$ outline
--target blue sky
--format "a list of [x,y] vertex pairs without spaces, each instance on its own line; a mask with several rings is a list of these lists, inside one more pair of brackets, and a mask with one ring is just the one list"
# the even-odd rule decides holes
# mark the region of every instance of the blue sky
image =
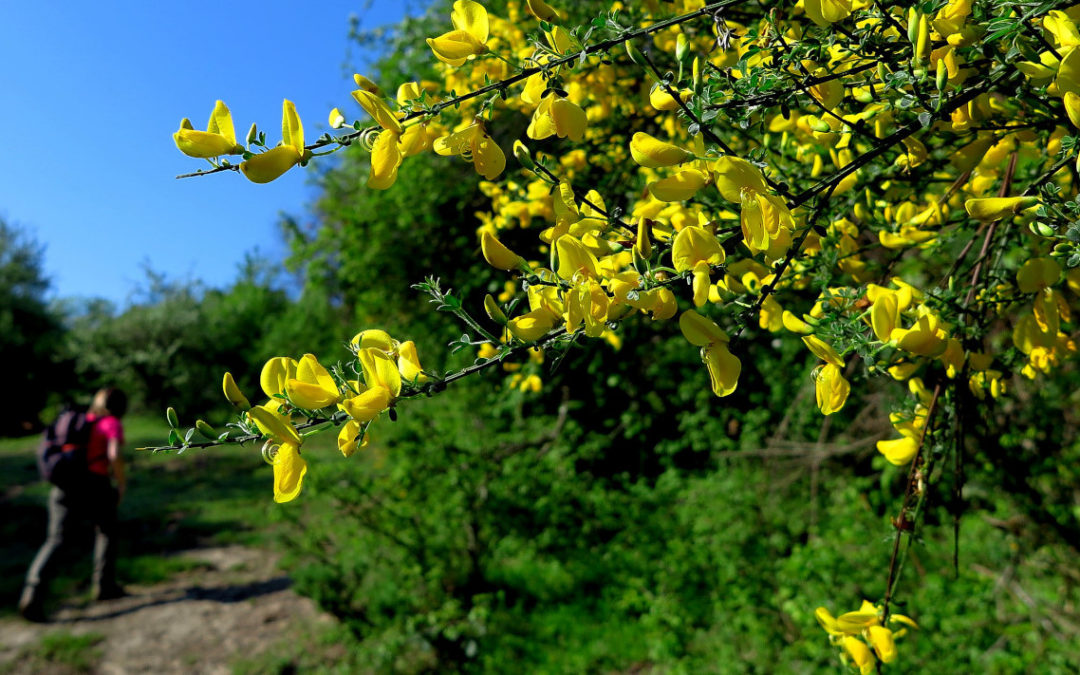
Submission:
[[304,169],[296,168],[270,185],[252,185],[236,173],[176,181],[175,176],[207,165],[178,153],[171,136],[184,116],[203,129],[217,98],[229,105],[240,137],[256,121],[272,143],[279,141],[282,98],[294,100],[310,140],[326,129],[328,110],[338,105],[355,119],[360,111],[350,98],[352,65],[361,70],[374,57],[348,41],[349,15],[359,16],[361,29],[398,22],[408,4],[399,0],[351,0],[170,3],[104,0],[90,3],[9,2],[0,4],[0,81],[4,101],[0,114],[5,141],[0,157],[0,218],[22,227],[45,246],[45,271],[52,282],[51,297],[105,297],[122,305],[144,278],[144,264],[176,280],[201,279],[213,287],[230,282],[244,253],[258,247],[260,253],[279,260],[285,252],[276,228],[280,212],[304,216],[304,205],[314,197]]

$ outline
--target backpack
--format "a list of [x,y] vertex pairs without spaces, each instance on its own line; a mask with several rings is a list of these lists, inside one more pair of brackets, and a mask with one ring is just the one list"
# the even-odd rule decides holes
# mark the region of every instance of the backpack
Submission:
[[70,490],[82,483],[89,472],[87,458],[89,440],[94,423],[87,419],[87,408],[83,406],[69,406],[64,408],[54,422],[45,430],[38,454],[38,467],[41,478],[65,490]]

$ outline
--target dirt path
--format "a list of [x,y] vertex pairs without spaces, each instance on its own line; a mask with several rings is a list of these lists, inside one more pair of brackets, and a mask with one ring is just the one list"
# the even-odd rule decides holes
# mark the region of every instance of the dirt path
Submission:
[[[331,618],[320,614],[312,602],[291,591],[289,578],[276,569],[274,558],[264,552],[238,546],[192,550],[180,555],[200,563],[199,567],[155,586],[129,586],[130,597],[80,607],[66,606],[52,616],[48,624],[33,624],[14,618],[0,620],[0,673],[64,672],[63,664],[45,663],[38,657],[26,657],[52,633],[101,636],[89,671],[106,675],[118,673],[229,673],[236,660],[250,660],[273,648],[279,640],[288,639],[287,632],[303,624],[310,628],[313,622],[332,622]],[[68,667],[68,673],[81,669]]]

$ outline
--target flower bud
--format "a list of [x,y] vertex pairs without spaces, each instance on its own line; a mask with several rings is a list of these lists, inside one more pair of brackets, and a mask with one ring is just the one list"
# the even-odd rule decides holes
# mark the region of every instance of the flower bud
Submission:
[[208,423],[203,420],[199,419],[196,423],[195,427],[198,432],[208,440],[216,440],[217,438],[216,431]]
[[249,401],[241,392],[236,384],[234,379],[230,372],[225,372],[223,379],[223,391],[230,404],[241,410],[247,410],[251,407]]
[[505,314],[498,305],[495,299],[489,294],[487,294],[484,299],[484,307],[487,314],[491,320],[500,325],[505,325],[507,322],[507,318]]
[[679,63],[684,62],[690,51],[690,44],[687,37],[683,32],[678,34],[676,44],[676,58]]
[[518,162],[527,170],[534,171],[536,167],[536,165],[527,147],[519,140],[515,140],[513,147],[513,153]]
[[643,67],[647,67],[647,62],[643,55],[631,41],[627,40],[624,44],[627,54],[633,63]]

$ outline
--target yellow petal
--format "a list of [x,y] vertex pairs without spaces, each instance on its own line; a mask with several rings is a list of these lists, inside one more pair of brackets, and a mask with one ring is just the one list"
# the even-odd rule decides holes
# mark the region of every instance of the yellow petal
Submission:
[[558,18],[558,14],[556,10],[549,5],[543,0],[526,0],[528,13],[540,20],[545,21],[551,21]]
[[580,275],[595,279],[598,275],[597,268],[598,261],[594,255],[576,238],[570,235],[564,235],[557,240],[556,245],[559,263],[557,273],[559,277],[569,281]]
[[399,371],[404,381],[409,382],[422,382],[428,379],[426,375],[422,372],[422,368],[420,364],[416,347],[413,341],[401,342],[399,348],[398,365]]
[[712,391],[718,397],[725,397],[735,391],[741,370],[741,361],[728,350],[727,341],[715,343],[702,349],[702,357],[709,374]]
[[891,463],[898,466],[904,465],[910,462],[914,457],[918,450],[918,441],[912,438],[906,436],[898,439],[884,440],[877,442],[876,446],[878,451]]
[[234,379],[230,372],[225,372],[223,379],[223,390],[226,398],[233,406],[241,410],[246,410],[251,407],[249,401],[241,392],[236,384]]
[[302,488],[302,482],[307,470],[307,462],[300,456],[298,445],[291,443],[282,443],[279,448],[273,462],[274,480],[274,501],[280,503],[289,502],[298,496]]
[[844,636],[842,643],[845,650],[851,658],[853,663],[864,672],[870,672],[866,669],[872,669],[874,657],[870,649],[864,642],[857,638],[852,636]]
[[696,226],[686,226],[676,236],[672,245],[672,260],[674,268],[680,273],[692,269],[700,262],[705,262],[711,265],[723,263],[725,259],[724,251],[717,239],[703,228]]
[[871,307],[871,324],[875,335],[880,341],[887,342],[890,338],[891,333],[897,326],[899,317],[898,308],[898,302],[896,294],[881,294]]
[[360,332],[352,338],[351,343],[359,349],[374,348],[389,353],[396,352],[398,344],[387,332],[380,329],[369,329]]
[[539,308],[512,319],[508,323],[507,328],[515,337],[526,342],[534,342],[545,336],[555,326],[555,319],[549,311],[543,308]]
[[1008,198],[984,198],[970,199],[965,202],[965,209],[972,218],[983,221],[991,221],[1013,215],[1023,209],[1037,203],[1038,199],[1034,197],[1010,197]]
[[355,84],[362,90],[368,92],[378,97],[382,97],[383,93],[376,83],[361,74],[354,74],[353,77]]
[[279,177],[301,161],[301,156],[294,147],[287,145],[282,145],[260,154],[256,154],[252,158],[241,163],[240,168],[242,173],[251,181],[255,183],[268,183]]
[[892,631],[890,629],[880,626],[871,626],[869,629],[869,636],[871,644],[878,658],[884,663],[890,663],[896,659],[897,653]]
[[234,127],[230,112],[226,105],[220,100],[218,100],[211,114],[207,131],[211,133],[220,135],[233,146],[237,145]]
[[630,148],[631,154],[635,162],[644,167],[655,168],[677,165],[690,161],[694,158],[694,153],[658,139],[644,132],[636,132],[631,139]]
[[369,91],[361,90],[352,91],[352,96],[371,117],[384,129],[400,134],[404,131],[400,122],[383,99]]
[[293,102],[285,99],[283,103],[282,131],[283,145],[292,147],[300,157],[305,152],[304,142],[304,135],[302,123],[297,113]]
[[455,28],[466,32],[481,44],[487,41],[489,34],[489,24],[487,12],[480,3],[469,0],[457,0],[454,4],[451,16],[452,22]]
[[688,341],[695,346],[704,347],[720,343],[727,343],[729,339],[726,333],[714,322],[693,310],[688,310],[680,316],[679,322],[681,332]]
[[813,354],[827,363],[837,367],[841,367],[845,364],[833,347],[816,336],[808,335],[802,338],[803,341]]
[[517,270],[524,262],[524,258],[514,253],[497,239],[490,231],[484,230],[481,235],[481,246],[483,255],[486,261],[497,269],[508,271]]
[[839,368],[831,363],[827,363],[818,373],[816,383],[816,394],[818,406],[823,415],[830,415],[842,409],[850,391],[850,385],[843,376]]
[[470,33],[462,30],[454,30],[435,38],[428,38],[427,43],[436,57],[440,60],[452,66],[457,67],[463,65],[469,56],[482,54],[487,51],[486,47],[475,39]]
[[1061,265],[1051,258],[1045,257],[1028,259],[1021,267],[1016,276],[1018,287],[1022,293],[1034,293],[1057,283],[1061,273]]
[[687,169],[669,177],[649,184],[648,189],[650,194],[659,201],[666,202],[676,202],[691,199],[708,181],[708,176],[703,172],[693,169]]
[[[265,406],[255,406],[248,410],[248,415],[263,434],[271,438],[276,442],[282,444],[291,443],[300,446],[301,440],[295,428],[284,416]],[[268,405],[276,407],[278,403],[272,403]]]
[[341,405],[347,414],[358,423],[367,423],[376,418],[380,413],[388,408],[393,398],[389,390],[382,386],[372,386],[371,388],[354,397],[344,400]]
[[186,155],[195,158],[211,158],[228,154],[235,154],[242,150],[233,142],[218,134],[190,129],[183,126],[172,136],[178,149]]
[[369,387],[385,387],[393,397],[397,397],[401,390],[401,376],[395,360],[385,352],[378,349],[367,348],[359,350],[358,355],[365,381]]
[[360,439],[361,428],[361,424],[356,421],[351,419],[343,425],[337,437],[337,444],[339,449],[346,458],[351,457],[360,447],[364,447],[368,444],[369,438],[369,434],[365,434]]
[[739,204],[742,200],[741,194],[744,189],[750,189],[756,192],[765,193],[766,189],[763,175],[757,167],[742,158],[726,155],[717,159],[713,165],[716,187],[727,201]]
[[568,138],[573,141],[579,141],[583,139],[587,123],[587,116],[583,109],[565,98],[557,98],[551,105],[550,113],[555,125],[556,135],[561,138]]
[[260,376],[260,384],[265,394],[270,398],[285,391],[285,384],[288,379],[295,379],[297,363],[294,359],[287,357],[275,357],[270,359],[265,363]]
[[506,162],[504,153],[492,137],[485,132],[478,136],[473,143],[473,160],[476,172],[488,180],[494,180],[503,172]]
[[396,180],[399,167],[402,161],[402,155],[398,142],[398,135],[394,132],[386,130],[379,134],[372,148],[371,159],[371,171],[367,183],[368,188],[383,190],[393,185]]

